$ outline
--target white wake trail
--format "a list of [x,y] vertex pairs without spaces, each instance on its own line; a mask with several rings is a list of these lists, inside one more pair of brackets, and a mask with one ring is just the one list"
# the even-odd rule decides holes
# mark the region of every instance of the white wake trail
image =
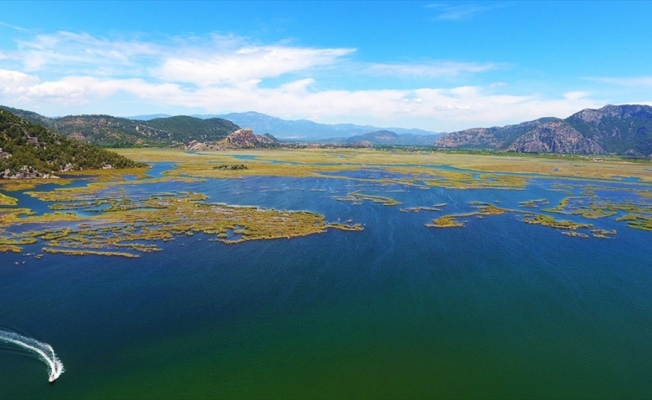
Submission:
[[41,360],[45,362],[49,369],[49,382],[54,382],[65,370],[63,364],[56,355],[53,349],[49,344],[40,342],[34,339],[12,332],[0,330],[0,341],[17,345],[21,347],[37,354]]

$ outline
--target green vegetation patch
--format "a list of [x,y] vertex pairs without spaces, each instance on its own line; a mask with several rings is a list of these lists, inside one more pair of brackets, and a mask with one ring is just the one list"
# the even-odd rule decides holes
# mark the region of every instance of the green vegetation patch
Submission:
[[[164,180],[185,181],[195,181],[197,178],[163,178],[129,181],[96,181],[85,187],[63,188],[45,192],[32,191],[27,194],[41,200],[54,203],[49,206],[55,212],[37,215],[26,209],[12,209],[0,210],[0,251],[19,251],[24,245],[42,242],[45,246],[42,252],[78,256],[84,255],[136,257],[140,254],[161,250],[156,243],[147,243],[173,240],[180,235],[192,236],[199,233],[214,236],[208,240],[231,244],[252,240],[290,238],[320,233],[332,229],[359,231],[363,229],[361,225],[352,223],[327,223],[321,214],[303,211],[282,211],[251,206],[234,206],[206,202],[207,198],[204,194],[189,192],[156,193],[145,195],[135,195],[126,189],[131,185],[146,185]],[[68,210],[83,210],[92,216],[82,216]],[[9,231],[19,226],[19,233]]]
[[360,205],[365,200],[371,201],[377,203],[387,206],[392,206],[396,205],[401,204],[400,202],[391,198],[382,196],[364,194],[357,192],[353,192],[343,197],[339,197],[335,199],[341,201],[348,201],[355,205]]
[[12,197],[7,196],[1,193],[0,194],[0,206],[13,206],[17,205],[17,199]]

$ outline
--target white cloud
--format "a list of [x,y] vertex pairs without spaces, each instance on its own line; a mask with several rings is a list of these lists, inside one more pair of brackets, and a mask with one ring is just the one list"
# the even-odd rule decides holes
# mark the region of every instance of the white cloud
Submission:
[[37,84],[39,80],[38,77],[32,76],[19,71],[0,69],[0,91],[7,94],[17,94],[23,92],[33,85]]
[[376,63],[368,66],[365,71],[373,74],[392,75],[404,75],[418,77],[425,77],[429,78],[436,77],[446,77],[455,76],[465,73],[479,73],[498,69],[500,66],[494,63],[477,63],[446,61],[423,63],[413,63],[391,64]]
[[[583,108],[602,106],[583,91],[562,93],[553,100],[536,94],[516,95],[505,93],[511,86],[504,82],[448,87],[430,87],[426,84],[406,89],[349,89],[348,84],[364,74],[375,84],[386,84],[388,76],[412,76],[422,78],[448,77],[489,72],[501,68],[502,64],[446,61],[418,63],[363,63],[348,59],[356,50],[349,48],[317,48],[293,46],[288,44],[255,45],[235,36],[181,37],[171,38],[165,43],[155,43],[138,40],[112,40],[68,32],[37,36],[29,41],[21,41],[16,52],[6,54],[10,60],[0,62],[0,87],[0,103],[38,110],[48,109],[49,116],[91,112],[124,115],[153,112],[163,109],[170,113],[198,112],[207,113],[239,112],[253,110],[277,116],[292,115],[292,119],[305,118],[330,123],[351,121],[388,126],[413,126],[434,130],[452,130],[478,126],[513,123],[545,116],[566,116]],[[336,72],[339,80],[325,89],[320,86],[319,75],[325,68]],[[15,61],[25,64],[23,70],[16,66]]]
[[584,79],[602,83],[612,84],[620,86],[635,87],[639,87],[652,88],[652,76],[641,76],[637,77],[588,77]]
[[0,22],[0,26],[8,27],[9,28],[22,32],[30,32],[29,30],[22,27],[9,24],[4,22]]
[[232,52],[205,55],[201,58],[184,58],[172,57],[165,60],[160,67],[153,70],[154,75],[161,79],[177,82],[187,82],[202,86],[218,84],[233,84],[277,77],[286,74],[305,70],[316,67],[335,64],[341,57],[352,53],[354,49],[321,49],[275,46],[260,46],[258,47],[244,47]]
[[64,66],[69,73],[90,68],[101,67],[105,69],[119,67],[128,67],[133,68],[149,58],[157,58],[164,48],[160,45],[138,41],[112,40],[94,37],[84,33],[75,33],[62,31],[54,34],[37,35],[33,40],[18,40],[18,50],[13,54],[13,58],[21,61],[27,71],[37,71],[56,66]]
[[491,4],[483,3],[485,4],[459,3],[455,4],[447,3],[432,3],[425,6],[427,8],[435,10],[438,14],[435,18],[436,20],[461,21],[469,20],[478,15],[494,9],[502,8],[503,4]]
[[[584,108],[602,106],[583,92],[568,92],[555,99],[548,99],[535,95],[520,96],[494,93],[493,87],[463,86],[451,88],[423,88],[408,90],[333,90],[311,91],[312,79],[297,80],[277,87],[263,88],[257,85],[185,87],[172,83],[154,83],[139,79],[107,79],[87,76],[77,77],[67,77],[57,80],[42,82],[37,77],[16,71],[0,70],[0,84],[3,88],[3,94],[20,100],[21,104],[41,104],[47,102],[52,104],[74,106],[95,102],[106,107],[97,112],[112,113],[106,108],[113,96],[122,95],[141,100],[152,107],[169,109],[181,107],[206,110],[211,113],[254,110],[273,115],[286,115],[289,110],[294,118],[320,119],[324,122],[340,122],[353,120],[373,124],[391,126],[406,124],[432,130],[447,131],[477,126],[514,123],[546,116],[564,117]],[[8,97],[3,95],[0,101],[4,102]]]
[[280,85],[280,89],[287,92],[293,92],[306,93],[309,86],[313,84],[315,80],[311,78],[307,78]]

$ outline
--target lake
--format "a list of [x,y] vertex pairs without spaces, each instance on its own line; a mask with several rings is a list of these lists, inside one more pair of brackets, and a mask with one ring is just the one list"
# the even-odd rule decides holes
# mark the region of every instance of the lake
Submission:
[[[363,224],[363,232],[329,229],[324,233],[288,239],[258,240],[232,245],[208,240],[210,235],[177,236],[173,241],[157,243],[163,251],[143,254],[137,259],[46,254],[40,259],[12,253],[0,254],[0,330],[15,332],[51,344],[67,371],[50,385],[47,366],[32,353],[8,343],[0,343],[0,397],[5,398],[626,398],[652,397],[652,232],[628,228],[618,215],[590,220],[579,215],[557,215],[540,209],[558,205],[564,197],[581,196],[588,186],[598,185],[595,196],[613,201],[635,198],[643,204],[652,204],[636,192],[652,188],[640,182],[574,180],[529,176],[525,188],[464,190],[396,184],[373,180],[394,175],[377,169],[351,172],[347,178],[246,177],[241,179],[207,179],[202,182],[162,182],[133,189],[132,195],[191,191],[206,194],[209,202],[321,213],[328,222],[348,221]],[[523,223],[526,210],[580,222],[618,233],[607,239],[565,236],[557,228]],[[444,215],[474,213],[474,201],[512,210],[501,215],[458,217],[466,226],[457,228],[429,228],[425,225]],[[351,193],[387,197],[402,203],[391,207],[366,199],[356,202],[341,199]],[[48,204],[20,194],[6,193],[38,212],[46,212]],[[524,201],[546,199],[550,205],[531,210],[523,207]],[[442,205],[440,211],[403,212],[414,207]],[[39,253],[42,243],[26,246],[24,252]],[[159,164],[157,174],[172,164]]]

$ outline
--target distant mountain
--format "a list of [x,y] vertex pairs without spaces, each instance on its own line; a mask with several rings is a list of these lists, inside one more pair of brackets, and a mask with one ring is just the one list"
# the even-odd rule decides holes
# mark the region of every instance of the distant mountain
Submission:
[[432,145],[433,141],[441,135],[419,135],[408,133],[398,134],[395,132],[387,130],[380,130],[380,131],[365,133],[366,134],[352,136],[343,140],[342,143],[351,144],[364,143],[368,143],[372,145]]
[[[304,141],[313,140],[320,140],[328,138],[336,138],[340,137],[345,139],[351,136],[359,135],[382,130],[388,130],[400,134],[425,135],[440,135],[440,133],[416,129],[394,128],[383,128],[366,125],[344,124],[322,124],[307,120],[286,120],[255,112],[245,112],[243,113],[233,113],[221,115],[195,115],[202,118],[219,117],[232,121],[236,124],[243,127],[248,127],[257,132],[266,132],[274,135],[282,140],[300,140]],[[429,139],[426,143],[431,144],[433,140]]]
[[652,157],[652,107],[641,105],[608,105],[599,109],[585,109],[565,119],[553,118],[545,118],[504,127],[476,128],[449,133],[435,140],[435,146],[445,148],[467,148],[486,149],[532,153],[612,154],[639,157]]
[[124,118],[132,120],[146,121],[158,118],[165,118],[170,117],[173,115],[165,114],[151,114],[147,115],[143,115],[133,116],[124,117]]
[[0,110],[0,179],[20,179],[49,177],[53,173],[85,169],[118,168],[125,168],[139,166],[145,166],[117,154],[92,145],[68,138],[42,125],[33,123],[5,110]]

